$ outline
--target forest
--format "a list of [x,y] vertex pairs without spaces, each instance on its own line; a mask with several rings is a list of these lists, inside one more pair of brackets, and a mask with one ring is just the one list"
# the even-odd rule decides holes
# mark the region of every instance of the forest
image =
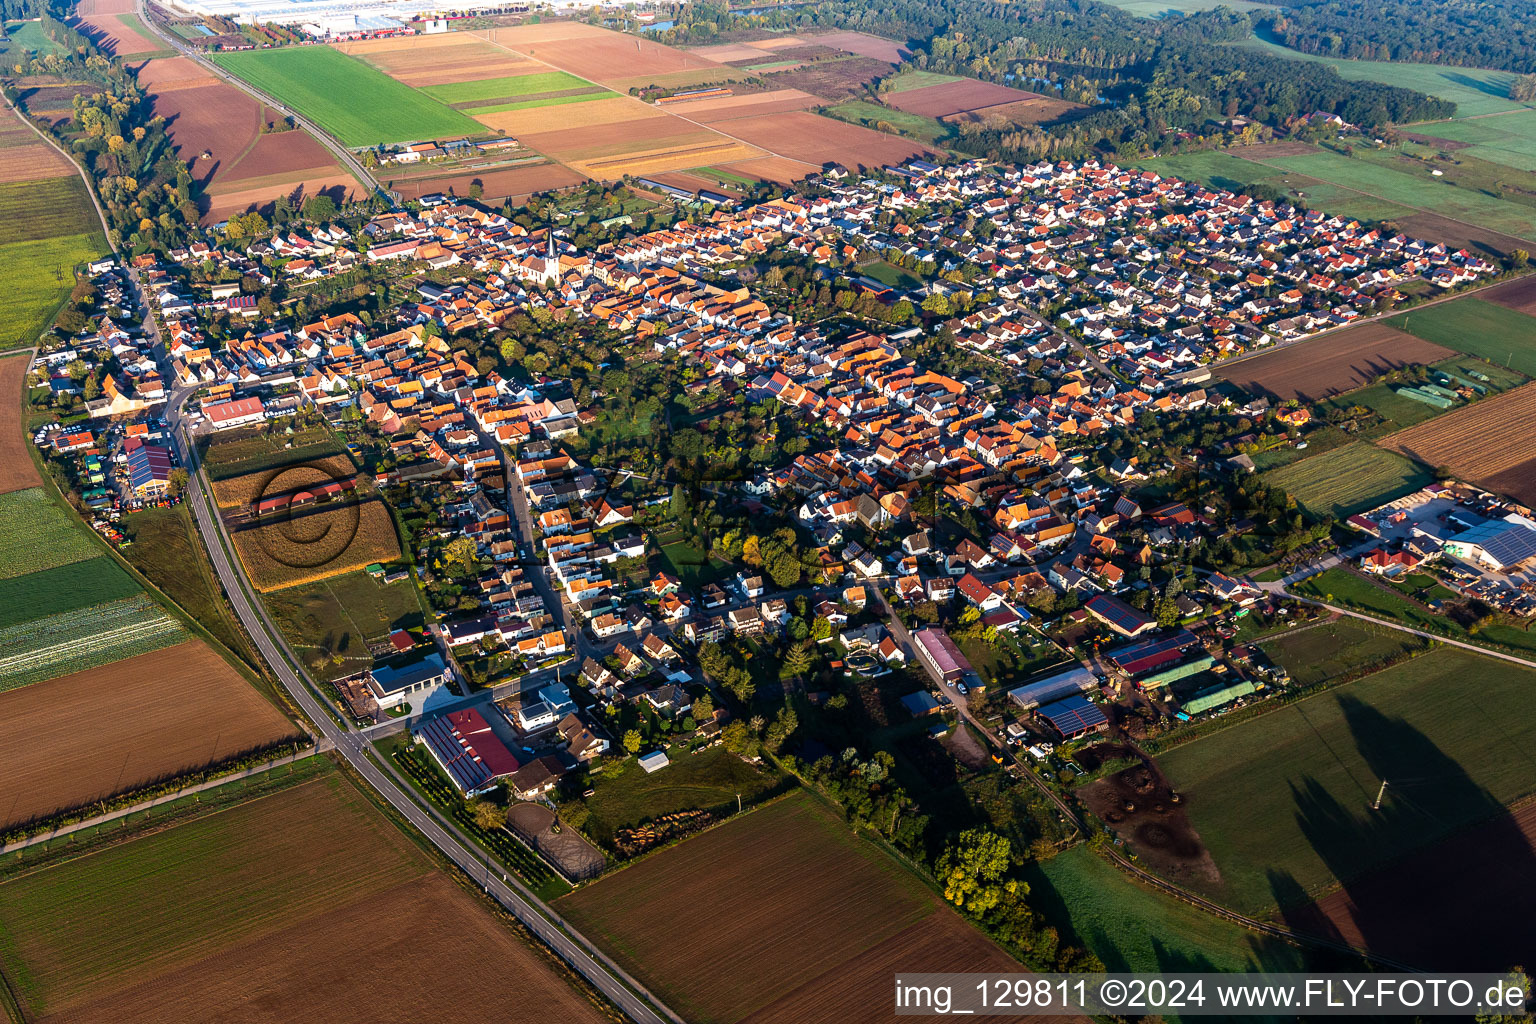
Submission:
[[1522,73],[1536,72],[1536,21],[1532,21],[1530,5],[1509,0],[1441,0],[1433,5],[1402,0],[1329,0],[1306,2],[1281,0],[1284,9],[1266,17],[1261,25],[1278,42],[1304,53],[1341,58],[1383,61],[1409,61],[1506,70]]

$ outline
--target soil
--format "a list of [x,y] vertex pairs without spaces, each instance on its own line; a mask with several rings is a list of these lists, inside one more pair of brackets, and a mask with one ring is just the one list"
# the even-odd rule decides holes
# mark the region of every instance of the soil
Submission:
[[1526,384],[1516,389],[1455,410],[1381,439],[1377,445],[1432,466],[1449,466],[1455,477],[1512,497],[1529,507],[1536,507],[1536,434],[1530,430],[1531,417],[1536,414],[1536,384]]
[[910,113],[934,118],[1042,97],[1036,94],[979,81],[963,80],[888,94],[881,99],[887,106]]
[[513,805],[508,811],[508,827],[526,843],[532,846],[542,855],[554,863],[568,879],[583,880],[595,878],[602,874],[606,864],[605,856],[573,828],[564,827],[558,832],[551,830],[555,822],[555,813],[544,804],[521,802]]
[[0,495],[40,485],[42,481],[28,452],[29,443],[21,421],[22,407],[18,397],[21,393],[27,368],[30,361],[26,353],[17,353],[0,357]]
[[826,118],[807,112],[787,112],[761,116],[733,119],[725,129],[730,135],[778,155],[818,165],[835,160],[851,170],[897,163],[929,151],[919,143]]
[[890,73],[890,64],[881,60],[865,57],[855,57],[842,60],[821,62],[786,71],[763,73],[767,89],[775,90],[795,88],[835,103],[860,97],[865,84]]
[[1536,315],[1536,276],[1519,278],[1478,293],[1478,299],[1499,305],[1529,315]]
[[1398,218],[1395,224],[1410,237],[1436,240],[1454,248],[1465,248],[1483,255],[1500,257],[1517,248],[1532,251],[1532,242],[1493,229],[1469,224],[1434,214],[1424,213]]
[[1225,366],[1216,366],[1217,374],[1251,393],[1310,402],[1357,389],[1388,372],[1413,364],[1430,364],[1456,356],[1456,352],[1379,323],[1371,323],[1296,344]]
[[1099,744],[1082,752],[1094,765],[1121,758],[1141,758],[1142,763],[1079,788],[1076,793],[1092,813],[1107,824],[1135,855],[1151,870],[1175,882],[1208,885],[1219,882],[1219,871],[1183,808],[1182,795],[1176,793],[1156,765],[1131,746],[1120,744]]

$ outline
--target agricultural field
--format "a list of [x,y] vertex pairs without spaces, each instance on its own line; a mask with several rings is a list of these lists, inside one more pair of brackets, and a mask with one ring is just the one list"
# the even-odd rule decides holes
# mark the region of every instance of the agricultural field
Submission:
[[0,690],[15,689],[69,673],[76,673],[185,641],[189,634],[182,624],[141,592],[126,597],[21,621],[0,631]]
[[1494,304],[1513,311],[1528,315],[1536,315],[1536,276],[1524,276],[1479,292],[1477,297],[1480,301]]
[[62,53],[64,48],[46,35],[38,21],[23,21],[6,23],[4,46],[6,52],[13,55],[19,50],[41,55]]
[[624,93],[631,87],[659,86],[673,88],[737,80],[747,74],[698,54],[575,21],[561,21],[489,29],[481,35],[498,45],[554,68]]
[[169,508],[149,508],[138,511],[120,521],[120,528],[132,542],[123,552],[124,558],[221,643],[249,661],[255,661],[244,636],[236,625],[215,578],[186,506],[180,505]]
[[139,585],[109,556],[104,554],[80,561],[45,569],[0,581],[0,629],[74,609],[130,597],[140,592]]
[[1378,323],[1369,323],[1230,363],[1217,363],[1214,373],[1249,392],[1283,400],[1315,401],[1365,386],[1375,378],[1408,365],[1427,364],[1453,357],[1456,352]]
[[895,110],[925,118],[940,120],[986,120],[992,118],[1023,124],[1053,119],[1073,110],[1081,109],[1079,105],[1031,92],[972,79],[908,70],[889,80],[889,92],[883,94],[882,103]]
[[90,232],[0,244],[0,277],[7,284],[0,302],[0,349],[31,345],[60,309],[75,281],[75,268],[99,256],[106,248],[98,229]]
[[101,554],[101,550],[84,528],[40,486],[0,495],[0,580],[9,579],[41,570],[84,560]]
[[1536,432],[1531,429],[1532,417],[1536,415],[1536,384],[1531,384],[1476,403],[1382,438],[1378,443],[1383,449],[1409,456],[1430,467],[1448,467],[1454,475],[1491,491],[1507,494],[1526,505],[1536,505]]
[[493,107],[499,103],[520,101],[536,106],[546,99],[573,99],[612,94],[598,86],[564,72],[553,71],[500,78],[475,80],[434,86],[423,86],[420,90],[435,99],[470,113],[484,107]]
[[1247,184],[1265,183],[1282,190],[1294,202],[1305,207],[1321,209],[1329,213],[1369,221],[1388,219],[1400,220],[1416,214],[1412,208],[1299,174],[1290,174],[1245,158],[1244,154],[1262,147],[1243,147],[1225,151],[1200,151],[1134,161],[1135,166],[1182,180],[1204,182],[1213,186],[1236,190]]
[[1403,314],[1384,321],[1389,326],[1454,350],[1481,357],[1498,366],[1515,370],[1528,376],[1536,376],[1536,317],[1492,301],[1498,292],[1506,296],[1521,294],[1507,285]]
[[332,679],[371,667],[370,644],[382,642],[396,629],[420,630],[426,621],[412,580],[385,584],[358,570],[268,594],[266,604],[284,637],[314,673]]
[[328,578],[378,562],[391,562],[401,557],[392,516],[383,503],[375,499],[356,503],[321,505],[235,530],[232,537],[237,552],[254,586],[263,592]]
[[334,465],[339,469],[345,459],[341,446],[323,426],[297,427],[291,436],[281,430],[256,428],[228,432],[228,436],[213,439],[202,451],[203,461],[217,493],[220,482],[233,477],[275,471],[303,461],[326,467]]
[[344,171],[320,142],[302,130],[264,132],[262,127],[282,121],[282,112],[261,103],[185,57],[152,58],[141,67],[136,77],[153,100],[155,112],[167,118],[170,137],[179,157],[190,164],[191,172],[206,192],[207,204],[201,220],[208,225],[249,209],[268,210],[279,195],[326,195],[339,201],[360,191],[361,186]]
[[39,819],[295,737],[295,726],[207,645],[184,637],[182,643],[0,694],[0,712],[12,733],[7,743],[8,769],[0,778],[0,824],[11,825]]
[[[1453,648],[1441,648],[1391,668],[1187,742],[1158,757],[1163,770],[1186,799],[1186,810],[1222,875],[1207,894],[1249,914],[1303,904],[1340,883],[1352,883],[1383,864],[1423,848],[1461,828],[1498,814],[1534,789],[1528,754],[1536,740],[1536,712],[1526,698],[1530,673],[1522,667]],[[1461,934],[1474,923],[1453,917],[1434,921],[1447,938]],[[1381,812],[1369,810],[1383,778],[1390,781]]]
[[839,817],[808,793],[797,792],[612,873],[558,901],[556,907],[687,1020],[708,1024],[734,1022],[886,1021],[889,978],[898,970],[1020,970],[1017,964],[945,905],[913,875],[877,847],[853,835]]
[[1330,679],[1379,664],[1387,659],[1422,650],[1425,643],[1411,634],[1342,617],[1333,621],[1292,630],[1258,644],[1267,655],[1289,674],[1295,684],[1304,687],[1317,685]]
[[286,466],[262,469],[231,477],[222,477],[212,482],[212,492],[219,508],[236,508],[251,505],[267,497],[276,496],[307,487],[345,480],[354,476],[356,472],[350,459],[344,455],[331,455]]
[[[279,101],[298,110],[350,148],[481,133],[478,123],[422,92],[398,82],[366,64],[329,47],[315,46],[216,54],[211,57],[216,63]],[[361,106],[347,97],[367,96],[370,102]]]
[[399,192],[403,198],[419,198],[426,194],[452,192],[465,196],[477,181],[486,200],[506,198],[517,200],[542,192],[567,188],[587,180],[582,174],[560,164],[537,159],[513,166],[478,169],[417,177],[386,179],[386,187]]
[[9,876],[0,882],[0,947],[26,1018],[111,1019],[125,1023],[206,1019],[214,1007],[223,1020],[444,1019],[444,992],[453,992],[451,1019],[516,1021],[559,1020],[596,1024],[608,1019],[472,894],[444,873],[342,776],[329,774],[259,798]]
[[31,449],[21,418],[22,396],[25,389],[26,374],[30,360],[25,354],[8,356],[0,355],[0,495],[38,487],[42,482],[32,458]]
[[1312,514],[1343,518],[1372,508],[1419,489],[1434,479],[1428,470],[1393,452],[1385,451],[1366,442],[1355,442],[1296,462],[1265,474],[1265,482],[1284,489]]
[[134,0],[84,0],[76,7],[77,29],[89,36],[110,55],[121,57],[132,56],[159,51],[166,48],[134,13]]
[[720,746],[697,754],[675,756],[666,770],[651,775],[632,768],[617,778],[602,778],[593,796],[582,801],[589,816],[583,830],[601,845],[612,847],[614,833],[619,829],[634,826],[666,814],[693,809],[725,809],[735,814],[737,794],[747,806],[779,782],[776,777],[741,760]]
[[33,181],[15,181],[0,183],[0,245],[64,236],[84,235],[100,228],[83,182],[76,174],[67,176]]
[[1526,109],[1473,120],[1456,120],[1418,124],[1411,136],[1415,141],[1422,140],[1436,148],[1451,151],[1455,157],[1470,156],[1523,171],[1536,171],[1536,111]]

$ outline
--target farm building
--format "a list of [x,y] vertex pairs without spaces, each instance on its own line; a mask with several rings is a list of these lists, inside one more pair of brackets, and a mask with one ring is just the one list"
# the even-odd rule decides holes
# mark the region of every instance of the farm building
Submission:
[[935,628],[927,628],[912,634],[920,659],[937,677],[947,682],[954,682],[973,672],[973,668],[945,631]]
[[1478,525],[1446,541],[1444,547],[1445,552],[1464,561],[1479,563],[1495,570],[1502,571],[1536,558],[1536,531],[1520,523],[1496,520]]
[[1095,675],[1086,668],[1079,665],[1009,691],[1008,697],[1025,710],[1030,710],[1063,698],[1087,693],[1098,686]]
[[1065,740],[1092,733],[1103,732],[1108,726],[1108,720],[1102,708],[1080,695],[1073,695],[1038,708],[1036,713],[1047,722]]
[[1136,685],[1143,690],[1156,689],[1195,675],[1210,669],[1215,663],[1214,657],[1209,654],[1203,653],[1189,661],[1165,667],[1138,680]]
[[1120,648],[1110,654],[1109,659],[1119,670],[1132,677],[1140,676],[1181,659],[1187,649],[1198,644],[1198,638],[1188,631],[1182,629],[1173,633]]
[[368,673],[368,685],[380,709],[389,709],[413,702],[418,706],[447,685],[448,671],[440,654],[433,653],[418,661],[400,666],[377,666]]
[[424,745],[444,771],[467,798],[492,789],[502,779],[518,771],[521,766],[502,741],[493,734],[490,724],[477,710],[470,708],[452,712],[421,724],[412,734]]
[[920,717],[937,712],[940,706],[935,697],[929,692],[925,690],[920,690],[901,698],[901,703],[913,717]]
[[641,767],[649,774],[668,766],[669,760],[665,752],[658,750],[638,757],[638,761]]
[[1229,703],[1238,698],[1255,692],[1255,686],[1250,682],[1245,680],[1233,684],[1207,688],[1198,692],[1182,704],[1183,713],[1193,715]]
[[1085,610],[1116,632],[1127,637],[1134,637],[1156,628],[1156,621],[1144,615],[1119,598],[1106,594],[1098,594],[1086,602],[1084,606]]

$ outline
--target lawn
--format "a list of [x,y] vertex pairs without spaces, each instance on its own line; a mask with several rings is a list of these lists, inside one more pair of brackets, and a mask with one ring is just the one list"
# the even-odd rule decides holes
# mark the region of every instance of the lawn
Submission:
[[386,585],[360,570],[266,595],[267,606],[289,643],[302,654],[309,667],[330,679],[369,667],[369,642],[384,640],[396,628],[419,630],[425,621],[414,581],[409,579]]
[[251,656],[243,636],[236,627],[208,565],[201,542],[193,539],[190,517],[183,504],[170,508],[151,508],[134,513],[121,521],[121,529],[133,542],[123,552],[128,561],[230,650],[249,660]]
[[1370,410],[1386,422],[1374,425],[1360,436],[1372,438],[1421,422],[1439,414],[1441,410],[1398,394],[1395,389],[1406,385],[1380,383],[1329,398],[1318,404],[1322,410],[1335,409],[1348,410],[1359,405]]
[[48,238],[37,238],[0,244],[0,279],[7,284],[0,298],[0,349],[30,346],[50,323],[75,283],[74,268],[102,254],[106,248],[98,231]]
[[108,555],[100,555],[85,560],[54,567],[0,581],[0,628],[141,593],[139,585]]
[[473,101],[506,98],[592,87],[592,83],[562,71],[553,71],[521,76],[498,78],[421,87],[420,91],[446,104],[468,103]]
[[923,279],[910,271],[896,266],[884,260],[879,260],[859,268],[861,273],[890,287],[910,290],[921,288],[924,284]]
[[710,558],[697,546],[681,539],[675,539],[663,544],[658,538],[663,558],[666,563],[665,569],[679,578],[685,589],[696,590],[707,584],[721,579],[728,575],[729,565],[717,559]]
[[11,22],[6,28],[6,33],[9,38],[9,49],[13,51],[19,49],[33,51],[40,55],[66,53],[65,48],[46,35],[39,21]]
[[0,579],[9,579],[53,567],[86,560],[101,554],[101,549],[91,540],[84,527],[60,506],[40,486],[0,495]]
[[739,793],[743,806],[750,806],[760,795],[776,786],[780,779],[749,764],[719,746],[692,755],[678,751],[669,755],[670,765],[649,775],[635,764],[628,764],[622,774],[615,778],[599,773],[593,777],[595,794],[584,801],[590,816],[584,830],[596,841],[611,849],[614,833],[620,828],[632,827],[665,814],[694,809],[736,812],[736,798]]
[[309,118],[349,147],[427,140],[449,136],[483,134],[485,129],[467,116],[357,60],[326,46],[307,46],[209,55],[222,67]]
[[[1299,902],[1493,814],[1536,788],[1530,765],[1536,746],[1536,707],[1529,699],[1531,674],[1523,667],[1444,647],[1392,668],[1190,741],[1158,758],[1175,787],[1187,796],[1187,810],[1222,874],[1222,882],[1209,885],[1209,894],[1245,912],[1263,913],[1281,902]],[[1381,811],[1369,810],[1383,778],[1390,783]]]
[[1536,318],[1471,296],[1461,298],[1397,316],[1385,321],[1388,325],[1445,347],[1484,358],[1499,367],[1506,367],[1529,376],[1536,376]]
[[736,172],[713,167],[704,167],[693,171],[695,175],[712,176],[723,182],[731,182],[752,188],[757,185],[760,179],[740,174]]
[[1423,649],[1425,642],[1405,632],[1370,625],[1356,619],[1342,618],[1331,623],[1325,623],[1283,633],[1260,646],[1273,661],[1288,672],[1294,682],[1303,687],[1314,686],[1335,677],[1379,664],[1388,659]]
[[1030,884],[1029,903],[1063,934],[1064,940],[1085,947],[1100,958],[1110,972],[1181,972],[1299,971],[1306,966],[1303,952],[1285,943],[1267,940],[1245,929],[1139,885],[1101,857],[1080,846],[1031,866],[1025,874]]
[[1378,448],[1367,442],[1355,442],[1264,473],[1267,483],[1284,488],[1312,515],[1330,515],[1340,519],[1364,511],[1417,490],[1433,480],[1433,475],[1407,458]]

